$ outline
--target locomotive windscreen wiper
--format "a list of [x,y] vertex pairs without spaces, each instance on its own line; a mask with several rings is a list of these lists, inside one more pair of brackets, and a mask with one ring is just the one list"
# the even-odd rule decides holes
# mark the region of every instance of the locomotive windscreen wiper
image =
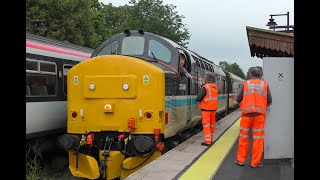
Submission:
[[158,61],[153,52],[149,49],[149,51],[152,55],[155,61],[155,62],[159,62]]

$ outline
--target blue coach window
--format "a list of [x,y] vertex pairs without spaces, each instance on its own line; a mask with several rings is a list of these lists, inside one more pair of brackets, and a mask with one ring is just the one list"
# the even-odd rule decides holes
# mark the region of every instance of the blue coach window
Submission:
[[[153,57],[153,55],[151,54],[153,53],[157,60],[158,59],[159,59],[166,62],[170,62],[171,58],[171,53],[169,49],[165,46],[159,42],[155,40],[150,40],[149,42],[149,46],[150,52],[149,50],[148,52],[148,56]],[[153,52],[151,53],[150,50],[151,51]]]
[[121,54],[126,55],[142,55],[144,50],[144,45],[145,39],[144,37],[136,36],[131,36],[129,37],[125,37],[123,40]]

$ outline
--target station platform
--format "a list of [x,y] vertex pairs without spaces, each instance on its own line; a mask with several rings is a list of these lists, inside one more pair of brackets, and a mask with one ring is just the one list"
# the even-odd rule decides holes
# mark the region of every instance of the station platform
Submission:
[[[250,148],[245,166],[239,166],[235,164],[235,160],[238,143],[239,132],[241,112],[236,110],[216,123],[214,138],[214,144],[208,147],[200,145],[203,140],[203,134],[200,132],[166,153],[140,169],[126,178],[124,180],[195,180],[207,180],[211,179],[218,180],[249,180],[247,179],[268,180],[272,179],[279,180],[290,180],[294,179],[294,164],[292,159],[279,159],[263,160],[264,167],[258,168],[251,168],[250,165],[251,153]],[[249,139],[251,148],[252,139]]]

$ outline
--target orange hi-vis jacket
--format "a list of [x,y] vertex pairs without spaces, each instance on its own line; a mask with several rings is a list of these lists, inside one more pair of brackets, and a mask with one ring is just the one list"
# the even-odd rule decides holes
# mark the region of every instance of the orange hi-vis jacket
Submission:
[[251,79],[244,82],[243,96],[243,100],[240,104],[240,109],[242,112],[242,114],[246,114],[256,112],[264,115],[266,113],[267,105],[267,82],[264,81],[259,79]]
[[203,98],[199,104],[199,108],[205,110],[217,110],[218,106],[218,100],[217,96],[218,94],[218,90],[216,84],[212,83],[206,83],[204,86],[206,90],[206,94]]

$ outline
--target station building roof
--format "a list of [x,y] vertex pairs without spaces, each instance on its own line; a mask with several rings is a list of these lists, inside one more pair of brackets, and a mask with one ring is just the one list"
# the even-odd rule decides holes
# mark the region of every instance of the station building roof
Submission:
[[271,30],[262,29],[246,26],[248,41],[250,49],[251,55],[253,57],[255,56],[259,58],[268,57],[294,57],[294,33],[279,32]]

